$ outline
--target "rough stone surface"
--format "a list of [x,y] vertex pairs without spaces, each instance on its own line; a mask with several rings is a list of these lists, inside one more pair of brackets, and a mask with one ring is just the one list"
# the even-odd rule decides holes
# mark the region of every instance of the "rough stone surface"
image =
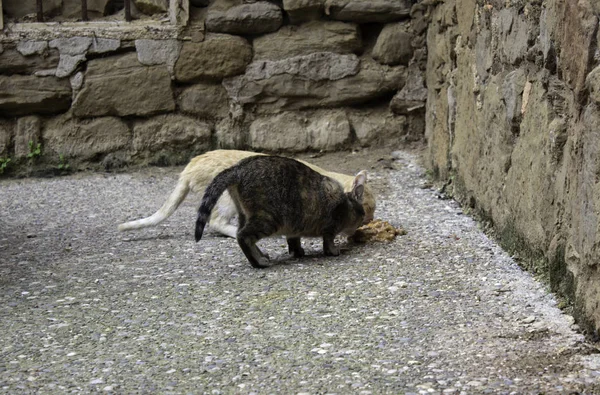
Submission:
[[53,114],[67,111],[71,103],[71,90],[69,81],[65,80],[60,80],[54,77],[19,76],[20,75],[4,76],[0,76],[0,92],[4,92],[0,97],[0,116],[15,116],[32,114],[36,113],[41,114]]
[[296,26],[286,26],[273,33],[258,37],[253,41],[254,55],[255,60],[269,59],[276,60],[295,56],[306,55],[317,52],[353,53],[361,49],[362,43],[358,26],[354,24],[334,21],[315,21]]
[[492,36],[491,32],[487,29],[483,29],[478,35],[475,47],[476,64],[476,68],[478,76],[482,82],[485,82],[489,74],[489,72],[493,64],[493,60],[492,45],[491,40]]
[[83,85],[83,80],[84,76],[83,72],[79,72],[69,78],[71,79],[69,79],[73,93],[73,98],[75,98],[79,92],[79,91]]
[[17,45],[16,49],[21,55],[26,56],[35,55],[33,54],[41,55],[45,55],[48,50],[48,41],[20,41]]
[[524,69],[517,69],[507,74],[504,79],[502,86],[502,92],[504,101],[506,108],[506,121],[511,124],[520,121],[521,112],[523,103],[522,99],[527,79]]
[[347,105],[367,102],[400,89],[405,84],[405,69],[401,67],[392,68],[362,61],[360,70],[356,75],[337,80],[316,80],[300,75],[278,74],[262,80],[247,79],[243,76],[225,80],[224,85],[228,92],[230,99],[236,103],[245,104],[259,104],[265,110],[271,111],[281,109],[298,109],[314,107]]
[[238,110],[231,116],[222,118],[215,126],[215,130],[216,148],[223,149],[242,149],[247,148],[247,139],[248,131],[244,120],[243,111]]
[[28,55],[23,55],[16,50],[12,49],[7,49],[0,54],[0,74],[8,75],[17,74],[33,74],[36,70],[55,69],[59,62],[59,56],[56,50],[44,51],[40,54],[36,51],[33,52],[25,51]]
[[407,31],[407,26],[405,23],[387,24],[381,32],[377,40],[372,53],[373,58],[383,64],[392,65],[403,65],[407,66],[413,55],[413,51],[412,44],[413,38],[412,34]]
[[86,60],[85,55],[69,55],[61,54],[60,57],[59,63],[57,67],[55,75],[60,78],[63,78],[69,76],[76,70],[78,66]]
[[428,34],[427,99],[427,121],[428,159],[430,168],[444,179],[453,174],[453,196],[493,223],[496,235],[506,249],[521,257],[521,265],[546,278],[552,290],[558,292],[586,330],[595,335],[600,328],[600,279],[596,269],[600,254],[600,235],[597,215],[600,205],[600,191],[597,187],[597,172],[600,167],[600,124],[597,59],[598,45],[596,40],[598,19],[589,0],[571,2],[547,1],[540,7],[530,2],[520,6],[509,4],[490,4],[464,0],[445,2],[434,9]]
[[160,115],[138,124],[133,129],[133,150],[140,152],[154,152],[166,149],[169,150],[195,150],[199,152],[205,151],[209,148],[211,139],[211,128],[209,124],[197,120],[186,116],[176,115]]
[[250,3],[237,5],[223,11],[209,8],[205,22],[207,31],[219,33],[238,34],[247,34],[251,35],[258,34],[262,34],[275,31],[282,25],[283,19],[281,8],[275,4],[264,1],[259,1]]
[[16,128],[16,132],[14,136],[14,159],[25,159],[32,150],[36,148],[38,143],[40,143],[41,131],[41,119],[37,116],[34,115],[30,116],[22,117],[17,120]]
[[166,66],[143,66],[137,60],[137,54],[127,54],[120,56],[93,60],[88,62],[87,70],[85,74],[83,87],[77,96],[73,104],[73,113],[79,117],[89,117],[111,115],[125,116],[130,115],[144,116],[176,109],[171,88],[171,80]]
[[176,62],[178,60],[182,45],[180,41],[172,39],[173,40],[157,40],[141,39],[139,40],[135,40],[135,44],[138,60],[141,64],[148,65],[155,65],[166,64],[169,69],[173,70]]
[[390,109],[396,114],[404,115],[415,112],[421,112],[424,110],[427,97],[427,92],[421,71],[413,65],[411,65],[408,70],[408,74],[406,83],[403,87],[392,99],[390,103]]
[[12,152],[9,152],[13,138],[14,130],[15,129],[12,123],[4,120],[0,120],[0,159],[4,159],[9,158],[12,154]]
[[362,0],[325,0],[325,13],[334,19],[360,23],[386,23],[408,18],[412,4],[411,0],[372,0],[368,1]]
[[256,61],[252,63],[246,68],[246,72],[243,77],[246,81],[258,81],[268,79],[278,75],[290,75],[305,79],[316,81],[327,80],[338,80],[347,77],[356,75],[360,69],[360,59],[355,55],[339,55],[334,53],[324,52],[320,52],[307,55],[294,57],[278,61]]
[[523,59],[526,53],[528,45],[528,26],[525,20],[516,9],[507,8],[494,15],[494,21],[491,26],[498,26],[499,32],[498,31],[499,49],[504,60],[510,64],[514,64]]
[[406,117],[393,114],[384,109],[375,111],[371,110],[353,110],[348,112],[348,114],[352,128],[360,145],[364,147],[369,146],[388,146],[391,144],[400,144],[402,138],[406,133]]
[[299,152],[309,149],[329,151],[341,148],[349,142],[350,136],[350,124],[344,111],[333,111],[310,113],[286,112],[272,116],[257,119],[251,124],[249,134],[249,144],[253,149],[270,151],[274,152],[278,151]]
[[586,82],[590,97],[595,103],[600,103],[600,65],[591,71],[587,76]]
[[94,38],[88,51],[89,54],[103,54],[113,52],[119,49],[121,45],[121,39]]
[[213,34],[207,35],[206,40],[200,43],[184,43],[178,60],[175,66],[175,76],[177,80],[184,82],[193,82],[205,79],[214,79],[219,80],[225,77],[237,75],[243,73],[246,67],[250,62],[252,58],[252,48],[245,38],[230,35]]
[[58,49],[61,55],[70,55],[72,56],[85,54],[92,44],[93,39],[90,37],[74,37],[70,38],[60,38],[49,41],[49,47]]
[[57,158],[61,155],[65,158],[76,158],[80,160],[98,160],[102,155],[124,149],[128,146],[131,138],[131,132],[128,126],[118,118],[112,117],[103,117],[90,120],[74,120],[63,116],[52,121],[43,131],[43,137],[45,154],[52,155]]
[[221,118],[227,116],[228,112],[228,108],[227,93],[224,87],[220,84],[198,83],[184,89],[177,98],[177,103],[178,107],[182,112],[209,119],[216,118]]
[[324,5],[324,0],[283,0],[283,8],[289,17],[291,23],[297,24],[308,21],[320,18],[323,13]]
[[169,4],[167,0],[132,0],[138,10],[147,15],[151,15],[159,13],[164,13],[168,11]]
[[563,47],[561,51],[561,60],[560,64],[563,71],[565,80],[576,93],[577,97],[581,93],[584,87],[586,77],[590,69],[590,61],[594,54],[595,50],[594,44],[596,39],[596,33],[598,29],[598,18],[595,14],[588,0],[576,2],[565,2],[565,15],[561,26],[564,30],[561,33],[563,34],[562,39]]
[[0,334],[6,366],[0,372],[5,392],[56,393],[59,388],[85,388],[92,392],[212,393],[358,393],[445,394],[460,393],[597,393],[600,360],[573,325],[573,319],[557,308],[557,300],[480,229],[453,200],[441,200],[435,190],[425,188],[424,171],[414,156],[396,150],[386,169],[378,159],[389,158],[392,147],[383,152],[369,151],[304,159],[330,170],[352,173],[366,168],[378,198],[376,216],[408,231],[392,241],[353,245],[340,238],[341,256],[324,257],[320,239],[302,240],[308,256],[298,260],[289,257],[283,238],[264,239],[260,247],[273,258],[273,268],[262,270],[251,269],[235,240],[206,234],[198,244],[193,240],[193,224],[200,196],[192,194],[166,222],[131,234],[116,232],[116,223],[153,214],[173,190],[181,168],[154,169],[124,174],[82,174],[51,179],[4,180],[0,185],[0,219],[3,231],[0,241],[0,267],[2,280]]

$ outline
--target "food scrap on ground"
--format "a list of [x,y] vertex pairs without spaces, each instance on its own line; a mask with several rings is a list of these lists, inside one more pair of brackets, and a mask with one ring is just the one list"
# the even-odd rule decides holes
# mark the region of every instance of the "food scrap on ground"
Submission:
[[405,229],[395,227],[386,221],[380,220],[375,220],[359,228],[351,238],[351,240],[357,243],[365,243],[369,241],[391,241],[395,239],[397,235],[404,235],[407,233]]

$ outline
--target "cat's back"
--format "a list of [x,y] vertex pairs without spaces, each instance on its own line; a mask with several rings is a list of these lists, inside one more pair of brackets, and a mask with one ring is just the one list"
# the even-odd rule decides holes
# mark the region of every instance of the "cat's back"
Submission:
[[313,212],[319,214],[326,211],[328,206],[334,205],[344,198],[344,191],[340,183],[313,170],[307,166],[293,159],[276,156],[262,156],[243,159],[237,166],[238,180],[237,191],[245,206],[251,209],[269,210],[282,216],[295,215],[302,213]]
[[204,189],[212,180],[217,175],[226,169],[236,165],[239,161],[252,156],[264,156],[264,154],[246,151],[236,150],[213,150],[192,158],[180,175],[180,179],[184,180],[189,183],[191,189],[196,190]]
[[284,186],[292,187],[296,184],[309,185],[315,185],[329,179],[304,164],[294,159],[278,156],[253,156],[241,160],[236,167],[247,185],[253,184],[260,185],[266,188],[270,187],[277,188]]

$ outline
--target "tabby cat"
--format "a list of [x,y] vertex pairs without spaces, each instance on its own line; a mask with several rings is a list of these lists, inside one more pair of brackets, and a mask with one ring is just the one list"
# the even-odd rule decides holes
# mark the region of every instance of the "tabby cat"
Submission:
[[258,268],[268,267],[268,257],[255,245],[259,240],[266,237],[278,235],[286,236],[290,253],[297,257],[304,256],[304,251],[301,246],[301,237],[322,237],[324,253],[328,255],[339,255],[339,248],[334,243],[335,236],[340,233],[351,235],[363,222],[365,214],[362,204],[366,174],[364,170],[355,177],[351,192],[346,193],[341,185],[331,178],[324,176],[295,160],[277,156],[254,156],[241,160],[238,164],[219,173],[207,187],[199,209],[195,232],[196,242],[202,238],[204,228],[220,196],[227,190],[237,209],[239,225],[236,237],[243,252],[253,267]]

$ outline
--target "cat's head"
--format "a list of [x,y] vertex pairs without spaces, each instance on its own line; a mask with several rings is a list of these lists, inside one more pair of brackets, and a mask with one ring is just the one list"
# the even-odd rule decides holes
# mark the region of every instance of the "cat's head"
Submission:
[[348,204],[348,209],[344,216],[342,234],[349,236],[353,235],[358,227],[362,226],[365,219],[365,210],[363,206],[364,194],[365,188],[367,181],[367,174],[366,170],[362,170],[355,176],[351,191],[346,193]]

